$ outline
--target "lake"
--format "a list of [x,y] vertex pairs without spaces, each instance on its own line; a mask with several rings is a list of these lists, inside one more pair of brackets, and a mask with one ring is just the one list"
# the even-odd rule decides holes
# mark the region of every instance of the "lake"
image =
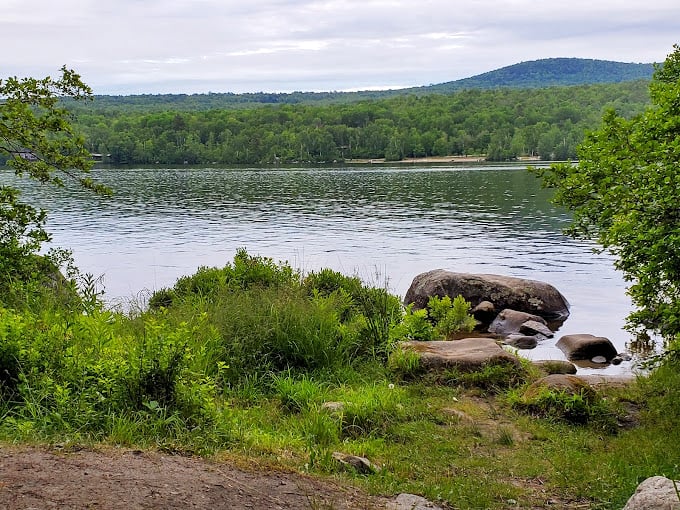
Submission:
[[[178,277],[192,273],[200,266],[222,266],[231,260],[238,247],[245,247],[248,252],[287,261],[304,272],[326,267],[356,275],[371,283],[387,286],[402,297],[415,275],[438,267],[459,272],[495,273],[542,280],[555,285],[572,304],[571,315],[558,334],[590,333],[609,337],[621,351],[630,337],[622,328],[630,306],[621,275],[613,268],[611,256],[594,253],[592,243],[570,239],[560,233],[569,220],[567,212],[549,203],[551,193],[521,165],[496,165],[429,167],[401,165],[392,167],[285,169],[152,168],[98,168],[92,175],[115,190],[113,199],[101,199],[81,190],[64,189],[21,183],[25,199],[36,202],[49,211],[48,227],[57,246],[71,248],[80,270],[102,277],[108,302],[118,303],[147,299],[150,290],[171,286]],[[525,354],[533,358],[563,358],[551,342]],[[0,176],[0,182],[17,182],[6,170]],[[625,365],[605,369],[613,373],[631,369]]]

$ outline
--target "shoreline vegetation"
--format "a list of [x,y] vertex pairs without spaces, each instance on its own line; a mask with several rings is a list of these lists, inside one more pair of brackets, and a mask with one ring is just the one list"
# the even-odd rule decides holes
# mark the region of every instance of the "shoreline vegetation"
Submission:
[[[417,354],[399,346],[433,338],[446,344],[473,327],[469,304],[462,297],[432,298],[422,310],[406,307],[385,289],[328,269],[303,274],[286,264],[240,250],[225,267],[202,268],[126,311],[105,306],[95,278],[73,269],[68,251],[40,255],[41,244],[48,241],[45,213],[19,201],[17,189],[0,188],[3,235],[0,250],[0,445],[42,445],[70,453],[83,448],[121,450],[137,455],[211,458],[214,470],[222,458],[263,470],[289,470],[360,488],[370,495],[418,494],[447,509],[511,508],[620,509],[643,479],[658,475],[679,478],[680,358],[678,347],[677,265],[668,241],[675,233],[677,148],[672,121],[678,117],[677,86],[680,73],[680,47],[676,50],[656,72],[650,88],[656,108],[649,109],[645,83],[527,90],[465,91],[447,96],[410,96],[353,105],[282,107],[221,112],[97,113],[87,106],[78,111],[85,140],[72,129],[69,112],[58,104],[57,95],[85,99],[93,94],[74,71],[62,67],[61,79],[10,79],[0,83],[4,96],[2,129],[8,145],[1,148],[18,173],[59,186],[66,177],[101,195],[110,191],[86,176],[91,164],[87,152],[110,155],[110,163],[265,164],[277,162],[415,158],[486,153],[486,160],[506,160],[529,154],[552,160],[573,158],[586,130],[595,127],[606,109],[602,131],[586,135],[593,144],[580,150],[580,165],[554,165],[543,177],[577,213],[577,228],[601,227],[600,245],[616,248],[637,287],[638,323],[668,334],[667,352],[648,361],[649,373],[628,384],[593,385],[574,376],[545,375],[537,366],[503,353],[512,363],[430,369]],[[41,454],[26,447],[24,461],[0,464],[3,476],[0,501],[21,508],[28,484],[39,505],[56,503],[33,487],[40,472],[58,471],[53,456],[31,465]],[[633,187],[613,186],[624,162]],[[78,507],[86,507],[92,485],[84,484]],[[308,498],[310,508],[336,507]],[[84,474],[100,458],[76,466]],[[12,448],[3,446],[2,458],[13,459]],[[548,385],[545,380],[556,376],[560,384]],[[270,508],[271,500],[251,507]]]
[[[436,306],[438,321],[431,325],[424,313],[404,312],[400,301],[382,288],[367,286],[357,278],[326,270],[302,275],[287,265],[240,250],[224,268],[202,268],[152,296],[148,305],[126,312],[105,308],[92,278],[80,276],[80,288],[61,293],[60,300],[39,281],[32,288],[15,281],[0,311],[0,361],[3,365],[0,436],[2,442],[56,445],[67,451],[104,445],[218,459],[227,458],[253,466],[296,471],[350,485],[377,496],[411,492],[450,508],[621,508],[642,477],[674,472],[680,448],[672,432],[678,415],[679,370],[666,366],[627,385],[614,384],[581,391],[542,390],[529,400],[526,389],[543,374],[527,362],[472,371],[423,372],[417,359],[395,348],[401,340],[418,338],[429,327],[429,335],[452,335],[452,324],[464,324],[468,308],[458,300]],[[335,461],[335,453],[363,456],[380,469],[360,473]]]

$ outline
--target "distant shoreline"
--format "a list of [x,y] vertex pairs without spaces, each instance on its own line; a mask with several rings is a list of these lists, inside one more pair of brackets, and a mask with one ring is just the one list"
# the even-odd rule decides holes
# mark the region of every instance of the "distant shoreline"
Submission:
[[[383,164],[387,163],[392,164],[415,164],[438,163],[483,163],[487,161],[484,155],[476,155],[474,156],[438,156],[411,158],[405,158],[401,160],[387,160],[384,158],[371,158],[349,159],[345,159],[345,164]],[[540,161],[539,156],[525,156],[517,159],[517,161]]]

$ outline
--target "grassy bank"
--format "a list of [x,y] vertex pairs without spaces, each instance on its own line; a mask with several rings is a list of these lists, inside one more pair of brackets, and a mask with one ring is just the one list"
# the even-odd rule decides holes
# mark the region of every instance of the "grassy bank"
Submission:
[[[655,474],[679,476],[680,445],[676,426],[680,411],[680,364],[670,359],[648,378],[623,389],[611,389],[593,399],[551,392],[537,404],[525,405],[523,388],[540,375],[527,363],[521,368],[490,368],[472,374],[450,372],[431,376],[420,372],[417,360],[399,354],[394,345],[402,339],[442,338],[468,325],[464,302],[434,303],[429,318],[420,313],[405,313],[395,295],[329,270],[302,276],[287,265],[241,252],[225,268],[205,268],[153,296],[147,309],[124,313],[103,307],[92,285],[81,288],[81,298],[54,301],[34,290],[0,308],[0,440],[7,442],[122,445],[228,458],[261,466],[289,468],[342,479],[380,494],[413,492],[456,508],[572,507],[621,508],[640,480]],[[334,451],[362,455],[383,468],[366,476],[346,470],[331,458]]]

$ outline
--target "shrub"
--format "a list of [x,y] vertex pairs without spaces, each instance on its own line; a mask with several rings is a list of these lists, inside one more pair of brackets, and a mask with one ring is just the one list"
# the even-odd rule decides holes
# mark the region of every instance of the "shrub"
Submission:
[[294,270],[286,263],[275,263],[271,258],[249,255],[245,249],[241,248],[236,253],[232,264],[228,264],[222,268],[210,267],[200,267],[194,275],[181,277],[177,281],[173,289],[162,289],[154,293],[149,300],[149,308],[154,309],[162,307],[169,307],[179,299],[196,298],[212,301],[225,290],[245,290],[255,287],[278,287],[289,286],[296,287],[300,285],[300,277],[298,272]]
[[590,424],[610,432],[616,431],[616,418],[610,404],[593,391],[588,389],[582,389],[578,391],[558,390],[545,387],[541,387],[535,392],[528,394],[518,390],[512,391],[508,394],[508,400],[513,407],[522,411],[538,417],[581,425]]
[[454,334],[460,332],[470,332],[475,328],[477,321],[469,314],[471,306],[460,294],[453,300],[448,296],[441,298],[437,296],[430,297],[427,305],[429,316],[435,324],[434,332],[437,337],[449,338]]

